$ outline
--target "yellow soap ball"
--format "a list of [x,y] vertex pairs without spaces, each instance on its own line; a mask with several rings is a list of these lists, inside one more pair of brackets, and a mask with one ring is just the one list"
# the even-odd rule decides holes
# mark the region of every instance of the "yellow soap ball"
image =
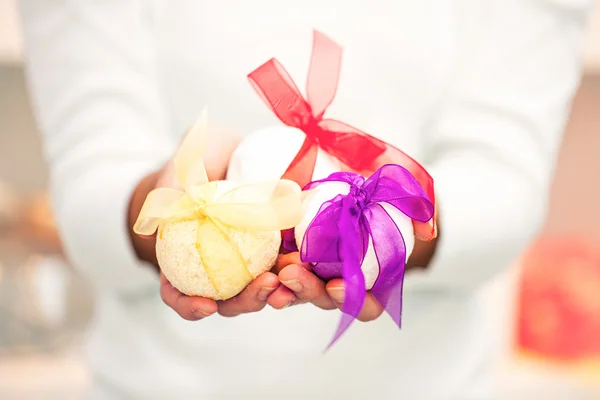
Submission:
[[[205,297],[217,300],[225,300],[239,294],[253,279],[272,268],[276,261],[281,243],[280,231],[245,231],[227,226],[226,231],[232,242],[240,249],[238,254],[226,247],[221,234],[213,224],[206,219],[168,223],[160,228],[156,246],[156,254],[161,270],[172,285],[185,295]],[[242,271],[232,266],[238,263],[241,254],[248,271]],[[199,236],[204,249],[211,249],[202,253],[202,259],[197,245]],[[205,268],[204,264],[211,265],[210,269]]]
[[[221,229],[205,216],[193,220],[167,222],[159,227],[156,246],[156,254],[161,270],[172,285],[186,295],[210,298],[216,300],[225,300],[239,294],[253,279],[272,268],[276,261],[281,243],[281,231],[255,231],[243,230],[222,224]],[[218,194],[238,186],[227,180],[220,185]]]

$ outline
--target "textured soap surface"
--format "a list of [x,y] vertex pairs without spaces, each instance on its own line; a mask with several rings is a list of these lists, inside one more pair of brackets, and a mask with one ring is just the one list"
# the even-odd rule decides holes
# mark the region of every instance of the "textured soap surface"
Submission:
[[[276,126],[257,131],[249,135],[241,142],[232,155],[228,168],[227,179],[243,184],[257,183],[267,181],[279,180],[282,176],[300,149],[306,136],[303,132],[295,128],[284,126]],[[312,179],[316,180],[326,178],[332,173],[339,171],[335,161],[320,149]]]
[[[224,300],[234,296],[243,290],[254,278],[270,269],[275,263],[281,243],[280,231],[248,231],[226,226],[221,230],[204,216],[197,219],[187,221],[169,222],[159,228],[156,247],[157,258],[162,271],[171,284],[184,294],[211,298],[217,300]],[[223,237],[224,232],[237,248],[237,253],[226,246]],[[237,185],[230,182],[221,186],[223,191],[233,188]],[[241,266],[239,260],[240,254],[246,266]],[[202,247],[198,248],[200,242]]]

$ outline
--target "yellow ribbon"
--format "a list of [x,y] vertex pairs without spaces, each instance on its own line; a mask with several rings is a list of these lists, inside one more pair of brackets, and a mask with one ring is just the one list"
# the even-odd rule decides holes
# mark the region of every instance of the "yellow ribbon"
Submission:
[[[192,220],[199,220],[197,248],[207,274],[221,298],[226,299],[235,295],[253,279],[248,269],[247,264],[239,249],[227,234],[227,226],[243,230],[258,231],[277,231],[294,228],[299,222],[302,216],[302,200],[304,196],[299,186],[293,181],[285,180],[240,186],[224,192],[220,188],[224,181],[209,182],[203,161],[208,127],[207,113],[205,109],[200,118],[187,134],[174,160],[175,173],[178,181],[184,190],[165,188],[157,188],[150,192],[146,198],[134,227],[134,232],[141,235],[153,235],[165,222]],[[211,235],[210,246],[203,246],[202,238]],[[227,262],[217,264],[203,261],[219,259]]]

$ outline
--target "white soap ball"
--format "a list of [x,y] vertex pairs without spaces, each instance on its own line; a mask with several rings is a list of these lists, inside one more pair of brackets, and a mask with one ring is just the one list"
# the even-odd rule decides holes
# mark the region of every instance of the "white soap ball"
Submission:
[[[171,284],[181,292],[187,295],[205,297],[217,300],[225,300],[234,296],[242,291],[254,278],[271,269],[275,263],[279,252],[281,241],[281,235],[279,231],[254,231],[242,230],[231,227],[226,227],[227,234],[238,248],[247,266],[251,277],[241,277],[232,270],[228,270],[228,266],[236,262],[236,256],[229,248],[219,248],[223,243],[222,239],[217,239],[219,234],[207,219],[190,221],[170,222],[160,227],[157,237],[156,250],[158,262],[162,271]],[[205,260],[201,260],[197,245],[199,228],[203,245],[211,249],[203,254]],[[209,277],[202,262],[219,267],[213,281]],[[224,182],[220,186],[218,195],[237,186],[231,182]]]
[[[344,195],[348,194],[350,186],[342,182],[325,182],[317,186],[314,190],[313,194],[304,201],[303,206],[304,213],[301,222],[295,227],[295,238],[298,248],[301,249],[302,243],[306,230],[321,208],[322,204],[332,199],[341,194]],[[406,260],[410,255],[414,247],[414,234],[412,220],[407,216],[394,207],[386,203],[380,203],[390,216],[400,230],[404,239],[406,250]],[[371,239],[369,237],[369,246],[362,264],[361,268],[365,278],[366,289],[371,290],[379,275],[379,265],[375,253]],[[341,277],[341,271],[339,271],[339,277]]]
[[[296,128],[281,125],[260,130],[248,135],[238,146],[232,155],[227,172],[227,179],[243,184],[257,183],[276,180],[280,179],[300,149],[306,136],[302,131]],[[339,171],[336,160],[319,149],[312,180],[316,180],[326,178],[332,173]]]
[[[227,178],[245,184],[280,179],[300,149],[306,136],[301,130],[281,125],[260,130],[249,135],[242,141],[233,154],[229,165]],[[303,204],[304,216],[295,229],[295,239],[299,250],[306,230],[320,209],[322,204],[334,198],[339,194],[348,194],[349,186],[342,182],[328,182],[319,185],[315,188],[312,195],[305,200]],[[414,246],[414,233],[411,219],[390,205],[382,203],[382,205],[392,218],[402,233],[406,245],[407,257],[411,254]],[[319,149],[312,178],[313,181],[326,178],[333,173],[340,171],[340,165],[335,159]],[[371,240],[362,267],[365,278],[367,289],[371,289],[379,274],[379,268]]]

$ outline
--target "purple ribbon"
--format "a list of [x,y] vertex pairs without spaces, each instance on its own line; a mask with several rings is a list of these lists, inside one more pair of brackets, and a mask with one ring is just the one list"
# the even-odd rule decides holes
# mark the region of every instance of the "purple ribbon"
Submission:
[[365,301],[366,293],[365,281],[361,267],[371,238],[379,266],[379,275],[372,289],[372,293],[399,327],[401,326],[402,292],[406,260],[406,248],[402,234],[391,217],[379,203],[386,203],[394,207],[412,219],[421,222],[428,222],[434,216],[434,207],[421,186],[406,168],[393,164],[383,166],[367,179],[358,174],[347,172],[334,173],[327,178],[308,184],[305,189],[311,189],[325,182],[345,182],[351,186],[348,195],[339,195],[322,205],[318,213],[307,229],[300,250],[301,260],[314,264],[314,273],[326,280],[343,277],[345,286],[345,299],[342,309],[343,315],[333,338],[328,347],[334,344],[349,327],[360,312]]

